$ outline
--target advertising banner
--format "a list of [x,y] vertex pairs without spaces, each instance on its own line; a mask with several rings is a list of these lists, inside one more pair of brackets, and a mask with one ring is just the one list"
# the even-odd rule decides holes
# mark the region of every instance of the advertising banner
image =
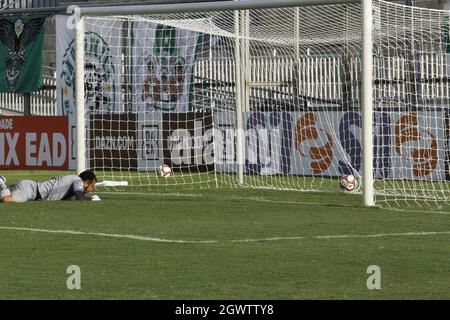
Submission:
[[130,113],[121,113],[119,114],[91,115],[89,123],[90,128],[87,138],[89,141],[89,151],[90,167],[93,169],[103,169],[138,170],[138,157],[137,152],[138,148],[137,129],[137,121],[136,114]]
[[67,117],[59,116],[36,116],[32,117],[14,116],[2,116],[0,119],[0,170],[5,169],[20,169],[35,170],[39,169],[52,170],[68,170],[68,121]]
[[[360,112],[317,111],[300,113],[292,112],[253,112],[245,114],[245,169],[246,173],[320,176],[338,176],[362,170],[362,117]],[[433,111],[410,113],[396,113],[374,112],[374,174],[376,178],[439,180],[445,180],[445,150],[449,142],[444,123],[445,111],[439,108]],[[235,144],[234,115],[228,111],[214,114],[216,152],[215,156],[216,170],[223,172],[235,172]]]
[[[110,168],[145,171],[152,171],[164,163],[176,170],[234,172],[236,167],[236,145],[235,112],[200,112],[174,113],[151,112],[147,113],[127,113],[91,116],[89,135],[91,167],[96,168]],[[338,176],[362,171],[362,115],[358,112],[326,111],[309,112],[252,112],[244,114],[245,160],[244,168],[246,173],[265,175]],[[373,134],[373,165],[375,178],[392,179],[444,180],[449,176],[445,165],[449,163],[445,151],[450,143],[445,123],[447,111],[442,109],[425,112],[391,113],[376,111],[374,115]]]
[[174,169],[184,169],[195,170],[195,172],[214,171],[214,150],[212,114],[209,112],[200,112],[196,113],[190,112],[188,113],[163,113],[163,147],[164,163],[170,166]]
[[200,172],[214,169],[214,151],[212,114],[208,112],[169,113],[154,112],[150,113],[130,113],[91,115],[89,124],[90,128],[87,137],[89,141],[89,156],[91,168],[105,168],[126,170],[153,171],[161,165],[166,164],[175,170],[193,170]]

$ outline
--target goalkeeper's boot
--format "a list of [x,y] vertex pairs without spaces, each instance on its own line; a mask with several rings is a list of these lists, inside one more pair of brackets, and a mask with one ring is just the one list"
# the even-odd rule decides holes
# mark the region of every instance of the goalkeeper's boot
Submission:
[[2,176],[0,176],[0,190],[6,189],[7,188],[6,185],[6,181],[7,181],[6,177]]

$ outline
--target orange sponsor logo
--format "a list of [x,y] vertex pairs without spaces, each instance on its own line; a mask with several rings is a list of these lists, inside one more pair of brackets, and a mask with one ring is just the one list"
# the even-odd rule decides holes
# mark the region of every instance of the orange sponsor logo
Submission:
[[[395,146],[397,154],[406,159],[414,160],[413,169],[413,174],[417,177],[423,177],[428,175],[437,167],[438,159],[438,151],[437,139],[432,133],[425,129],[419,130],[418,126],[419,124],[419,119],[417,114],[412,113],[404,116],[399,119],[395,127]],[[425,133],[430,140],[429,146],[425,148],[410,146],[410,152],[405,152],[405,144],[413,142],[417,142],[416,144],[422,140],[426,140],[426,136],[421,135],[421,133]]]
[[[316,118],[314,113],[307,113],[297,121],[295,129],[296,133],[295,147],[302,157],[310,157],[313,161],[310,162],[310,167],[313,173],[314,174],[318,174],[323,172],[329,168],[333,159],[333,149],[332,151],[333,143],[332,136],[327,132],[322,129],[318,129],[315,127],[316,123]],[[303,142],[312,140],[317,141],[322,135],[321,133],[325,134],[326,138],[326,142],[319,146],[314,145],[309,147],[309,155],[300,148]],[[322,143],[322,140],[318,141]]]

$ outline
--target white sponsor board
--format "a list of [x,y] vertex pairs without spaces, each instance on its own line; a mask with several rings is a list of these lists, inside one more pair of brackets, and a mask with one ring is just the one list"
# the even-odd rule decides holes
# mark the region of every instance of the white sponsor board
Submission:
[[137,126],[138,130],[138,142],[137,146],[138,150],[138,164],[139,170],[144,171],[148,170],[152,171],[154,170],[164,163],[163,146],[163,133],[162,112],[152,112],[150,113],[139,113]]

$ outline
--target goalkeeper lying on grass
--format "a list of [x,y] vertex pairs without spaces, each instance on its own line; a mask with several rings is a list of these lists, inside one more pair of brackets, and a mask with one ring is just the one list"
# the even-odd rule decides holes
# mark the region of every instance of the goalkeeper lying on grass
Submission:
[[89,197],[84,194],[91,192],[95,186],[97,181],[96,175],[91,170],[87,170],[78,175],[72,175],[58,176],[44,182],[38,182],[30,180],[23,180],[16,184],[8,187],[6,185],[6,178],[0,175],[0,201],[5,203],[16,202],[22,202],[40,200],[66,200],[75,197],[76,200],[100,200],[100,198],[96,196]]

